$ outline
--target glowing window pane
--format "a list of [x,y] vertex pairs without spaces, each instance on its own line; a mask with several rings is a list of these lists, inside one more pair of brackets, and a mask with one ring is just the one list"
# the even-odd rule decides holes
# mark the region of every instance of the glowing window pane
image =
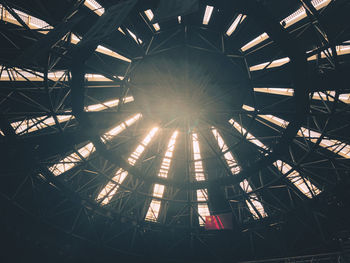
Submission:
[[207,4],[205,11],[205,13],[203,19],[203,23],[204,25],[208,25],[209,22],[214,8],[213,6],[208,6]]
[[[310,198],[312,198],[312,195],[308,189],[308,187],[305,185],[308,184],[309,188],[313,190],[314,195],[316,195],[322,192],[307,179],[302,180],[304,179],[300,176],[300,174],[295,170],[287,176],[287,179],[292,183],[304,194]],[[246,134],[247,139],[249,140],[256,145],[266,150],[269,150],[269,148],[257,139],[251,134],[249,133],[242,127],[236,122],[232,119],[229,121],[242,135]],[[286,174],[288,172],[292,169],[288,164],[281,161],[282,160],[277,160],[274,164],[274,165],[282,174]]]
[[154,136],[158,130],[159,129],[158,127],[154,127],[147,135],[143,140],[139,146],[138,144],[138,146],[128,159],[129,164],[134,165],[145,149],[148,144]]
[[[109,202],[117,192],[120,183],[121,185],[128,174],[128,172],[123,170],[124,169],[119,169],[115,177],[111,178],[113,182],[109,182],[101,191],[96,199],[98,201],[104,198],[104,200],[100,203],[103,205],[108,204]],[[147,135],[142,142],[130,156],[128,159],[128,161],[130,165],[134,165],[138,159],[141,155],[145,148],[151,140],[158,130],[158,126],[151,129],[151,130]],[[106,196],[107,194],[108,192],[108,196]],[[114,184],[117,183],[118,185]]]
[[136,121],[142,117],[142,115],[140,114],[136,114],[136,115],[116,126],[102,135],[101,138],[103,142],[109,141],[126,129],[128,127],[135,123]]
[[[329,150],[345,158],[350,158],[350,145],[349,145],[345,143],[334,139],[330,139],[326,137],[324,137],[320,142],[319,144],[320,146]],[[301,127],[297,134],[299,137],[303,137],[306,139],[312,141],[310,142],[316,143],[319,138],[321,137],[321,133],[319,133],[303,127]],[[258,115],[258,116],[283,128],[285,128],[288,126],[289,122],[275,116],[271,115]],[[254,111],[254,108],[250,107],[248,107],[253,109]]]
[[130,36],[134,39],[137,44],[142,44],[142,42],[133,32],[128,29],[127,30]]
[[[55,176],[57,176],[65,172],[66,172],[74,167],[78,164],[82,162],[82,160],[80,156],[75,152],[71,154],[60,160],[59,162],[48,168]],[[91,153],[92,154],[95,150],[94,146],[91,142],[82,147],[77,151],[83,158],[87,159]]]
[[99,45],[96,49],[97,52],[113,57],[130,63],[131,61],[130,59],[123,56],[118,53],[107,48],[103,46]]
[[178,16],[178,23],[181,24],[181,20],[182,20],[181,16]]
[[153,199],[151,202],[145,218],[145,220],[155,222],[157,221],[160,209],[161,203],[161,201]]
[[104,205],[108,204],[116,193],[119,187],[119,185],[123,183],[128,174],[128,172],[123,170],[124,169],[119,169],[116,173],[114,177],[113,176],[112,181],[108,182],[108,183],[100,192],[97,198],[96,199],[97,201],[101,201],[102,200],[101,204]]
[[161,165],[161,168],[159,172],[158,176],[166,178],[170,167],[171,159],[174,149],[176,141],[176,136],[177,138],[178,133],[176,130],[172,135],[170,140],[168,144],[167,150],[165,154],[165,156]]
[[157,23],[156,23],[152,25],[155,30],[158,31],[160,30],[160,25]]
[[227,37],[228,36],[231,36],[232,34],[236,29],[240,22],[241,24],[246,17],[246,15],[239,14],[230,26],[226,32]]
[[156,184],[154,186],[153,192],[153,196],[155,197],[162,198],[164,193],[165,186],[164,185]]
[[[13,10],[22,20],[30,29],[52,29],[53,27],[51,26],[43,20],[39,19],[24,12],[14,9]],[[0,14],[1,12],[0,20],[2,20],[9,23],[15,24],[19,26],[22,26],[7,10],[4,6],[0,4]],[[42,30],[38,32],[40,32],[45,34],[48,33],[48,30]]]
[[205,203],[202,203],[198,204],[198,214],[200,215],[199,218],[199,225],[201,226],[205,226],[205,218],[206,216],[210,216],[210,212],[207,204]]
[[154,15],[151,9],[149,9],[145,11],[144,12],[150,22],[153,18],[154,16]]
[[286,64],[290,62],[290,59],[287,57],[279,59],[278,59],[271,62],[267,62],[253,66],[249,67],[250,71],[254,71],[261,70],[267,68],[272,68],[279,67]]
[[[302,7],[281,21],[280,22],[280,23],[285,25],[286,28],[292,25],[306,17],[306,13],[304,7]],[[242,47],[241,50],[244,52],[269,38],[269,36],[265,33],[263,33],[263,34],[254,39]],[[328,5],[331,1],[332,0],[312,0],[311,2],[317,11],[318,10]]]
[[[294,170],[286,176],[304,195],[305,195],[310,198],[312,198],[314,194],[315,196],[322,192],[321,191],[320,189],[319,189],[314,185],[306,178],[302,178],[299,173],[298,171]],[[288,164],[280,160],[275,161],[273,164],[282,174],[286,174],[293,169],[292,168],[289,164]]]
[[[176,140],[178,133],[179,132],[175,131],[170,138],[165,156],[162,162],[158,176],[166,178],[170,167],[172,154],[175,146]],[[161,201],[153,199],[150,204],[150,206],[146,215],[145,220],[152,221],[157,221],[159,212],[161,205]],[[154,187],[153,192],[153,196],[156,197],[162,198],[163,197],[164,189],[165,189],[164,185],[155,184]]]
[[98,15],[100,16],[104,14],[105,10],[97,1],[93,0],[85,0],[84,3],[84,5],[94,12]]
[[[226,162],[232,173],[233,174],[237,174],[239,173],[241,168],[240,167],[237,163],[232,154],[228,149],[228,148],[225,143],[221,136],[216,129],[213,128],[212,131],[216,140],[218,144],[221,149],[222,153],[224,153],[224,158]],[[257,210],[260,211],[261,209],[261,216],[263,217],[267,216],[261,203],[257,200],[254,200],[250,202],[252,202]],[[240,183],[240,187],[247,193],[251,192],[253,190],[252,189],[247,180],[244,180]],[[247,203],[248,207],[252,214],[255,219],[259,218],[257,215],[255,211],[247,201]],[[254,199],[252,194],[249,198],[250,199]],[[255,193],[254,196],[256,197]],[[224,152],[227,151],[226,153]]]

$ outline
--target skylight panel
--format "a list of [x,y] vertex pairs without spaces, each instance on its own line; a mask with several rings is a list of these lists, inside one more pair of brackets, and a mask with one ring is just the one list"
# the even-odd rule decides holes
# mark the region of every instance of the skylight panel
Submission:
[[[129,173],[121,168],[120,168],[112,179],[112,181],[108,182],[106,186],[101,190],[96,199],[97,202],[101,202],[102,205],[105,205],[109,203],[115,194],[116,194],[120,184],[122,184],[128,174]],[[155,127],[151,129],[151,130],[146,136],[141,143],[130,156],[128,159],[129,165],[134,166],[137,161],[149,143],[157,132],[159,128]],[[119,132],[123,128],[117,128]]]
[[[95,51],[96,51],[102,54],[113,57],[117,59],[125,61],[130,63],[131,61],[130,59],[114,51],[113,51],[106,47],[101,45],[98,45]],[[76,45],[77,44],[82,40],[77,36],[78,35],[72,34],[71,37],[71,43]],[[119,27],[118,30],[124,34],[125,34],[123,30]]]
[[[193,153],[194,163],[195,177],[196,181],[201,181],[205,180],[205,178],[203,166],[201,159],[200,148],[199,144],[198,135],[195,133],[193,133],[192,136]],[[198,203],[197,206],[199,225],[204,227],[205,223],[205,218],[210,215],[210,212],[207,203]],[[208,200],[208,196],[207,189],[198,189],[196,192],[197,197],[197,201],[201,202],[203,201],[207,202]]]
[[[314,185],[306,178],[301,177],[298,171],[294,170],[292,172],[287,175],[287,180],[288,179],[305,195],[309,198],[313,198],[313,196],[315,196],[321,193],[321,190],[319,189]],[[286,174],[292,170],[292,167],[288,164],[280,160],[275,161],[273,164],[281,173],[285,175]]]
[[170,140],[168,144],[167,150],[165,154],[165,156],[162,162],[160,170],[158,176],[166,178],[167,177],[170,166],[171,160],[173,153],[176,141],[176,136],[177,138],[178,133],[176,130],[172,135]]
[[206,203],[199,203],[198,206],[199,221],[199,225],[201,226],[205,226],[205,220],[206,216],[210,216],[210,212],[208,206],[208,204]]
[[212,132],[220,148],[220,149],[224,155],[224,158],[226,162],[232,173],[233,174],[237,174],[240,172],[240,168],[237,163],[232,154],[229,150],[228,152],[228,148],[223,139],[216,129],[212,129]]
[[[38,117],[21,121],[12,122],[11,125],[15,131],[16,134],[21,134],[34,132],[38,130],[42,129],[56,125],[55,119],[53,117],[45,116]],[[99,104],[90,105],[85,108],[85,111],[91,112],[92,111],[101,111],[113,107],[117,106],[119,104],[119,100],[117,98],[116,100],[112,100]],[[57,115],[56,117],[59,123],[63,123],[76,118],[70,114],[64,115]],[[133,101],[133,96],[123,98],[124,103],[127,103]],[[66,113],[70,113],[68,110]]]
[[[148,210],[146,215],[145,220],[150,221],[156,222],[158,219],[160,209],[161,205],[161,201],[156,199],[152,199]],[[164,193],[165,187],[164,185],[156,184],[154,186],[153,193],[153,197],[162,198]]]
[[155,30],[155,31],[159,31],[160,29],[160,27],[158,23],[154,23],[153,26]]
[[[169,141],[168,146],[159,171],[158,176],[160,177],[167,178],[168,172],[170,168],[171,160],[175,145],[176,141],[176,138],[178,134],[178,131],[175,131],[172,135]],[[158,217],[161,205],[161,201],[160,200],[152,199],[150,205],[146,214],[145,220],[150,221],[156,222],[158,219]],[[153,197],[162,198],[165,189],[164,185],[156,184],[154,186],[153,193]]]
[[[271,62],[266,62],[256,65],[250,67],[250,71],[254,71],[261,70],[267,68],[273,68],[282,66],[290,62],[290,59],[287,57],[279,59],[278,59]],[[343,55],[350,54],[350,46],[348,45],[339,45],[335,47],[337,55],[339,56]],[[321,59],[327,58],[327,53],[332,54],[332,50],[329,48],[330,49],[324,50],[320,53],[320,58],[323,58]],[[315,54],[316,55],[312,55],[307,58],[308,61],[312,61],[317,59],[317,55]],[[309,51],[305,53],[309,53],[312,51]]]
[[[51,26],[43,20],[39,19],[24,12],[14,9],[13,10],[23,21],[30,29],[38,30],[39,29],[45,29],[40,31],[40,32],[45,34],[49,32],[48,29],[53,29],[53,27]],[[7,9],[0,4],[0,14],[1,12],[0,20],[2,20],[9,23],[15,24],[19,26],[23,26],[6,10]]]
[[[107,101],[103,103],[96,104],[90,105],[86,107],[85,106],[85,111],[88,112],[100,111],[115,107],[119,105],[119,99],[115,99],[113,100]],[[134,101],[134,98],[131,96],[127,96],[129,97],[125,97],[123,100],[124,103],[128,103]]]
[[[293,96],[294,92],[294,89],[286,88],[254,88],[254,91],[257,92],[272,94],[282,95],[287,96]],[[336,94],[335,91],[326,91],[324,92],[314,92],[312,98],[313,99],[317,100],[334,101],[334,98]],[[338,99],[343,102],[347,104],[350,104],[350,93],[345,93],[339,95]]]
[[[214,129],[213,127],[212,132],[221,149],[222,153],[224,153],[224,158],[233,175],[237,174],[239,173],[241,169],[238,165],[231,152],[226,150],[228,150],[228,148],[225,143],[221,136],[215,128]],[[246,203],[248,207],[255,220],[261,217],[266,217],[267,215],[260,201],[258,201],[256,194],[249,194],[249,200],[246,200]],[[251,193],[252,189],[249,183],[245,178],[240,184],[240,188],[247,193]],[[256,213],[255,209],[259,212],[260,216]],[[224,152],[227,151],[226,153]]]
[[[307,179],[306,178],[302,178],[299,173],[295,170],[294,169],[287,177],[288,180],[292,183],[305,195],[310,198],[312,198],[313,197],[310,191],[311,190],[315,196],[321,192],[321,191]],[[268,151],[270,151],[271,150],[253,135],[245,130],[244,128],[232,119],[229,122],[237,131],[243,135],[245,135],[248,140],[258,146]],[[282,174],[286,174],[291,170],[293,168],[286,163],[281,161],[282,160],[278,160],[273,164]]]
[[56,176],[61,175],[61,174],[66,172],[74,167],[83,161],[83,159],[87,159],[94,151],[95,153],[95,148],[92,142],[90,142],[84,146],[80,148],[76,151],[62,159],[57,163],[50,167],[49,168],[50,171]]
[[101,45],[98,45],[98,47],[96,49],[97,52],[113,57],[130,63],[131,61],[130,59],[123,56],[118,53],[111,50]]
[[[12,128],[14,129],[16,134],[20,134],[29,133],[45,128],[52,126],[54,126],[56,123],[53,117],[43,116],[26,120],[14,122],[11,123]],[[74,117],[73,115],[56,115],[57,119],[59,123],[62,123],[75,118]]]
[[182,20],[182,18],[183,17],[179,16],[176,18],[178,19],[178,23],[181,24]]
[[145,11],[144,12],[150,22],[153,18],[154,16],[154,15],[151,9],[149,9]]
[[159,200],[152,199],[152,201],[151,202],[145,218],[145,220],[155,222],[157,222],[160,209],[161,203],[161,201]]
[[121,27],[118,27],[118,31],[122,33],[124,35],[126,35],[124,31]]
[[243,22],[246,17],[246,15],[240,14],[238,14],[238,15],[231,25],[230,26],[226,32],[227,37],[228,36],[231,36],[232,34],[236,29],[239,24]]
[[247,140],[253,143],[257,146],[266,150],[268,150],[268,147],[261,142],[261,141],[257,139],[250,133],[237,122],[232,119],[230,119],[229,122],[236,130],[244,136],[245,136]]
[[96,202],[100,202],[103,205],[107,205],[111,200],[116,193],[119,187],[119,185],[123,183],[128,174],[128,172],[120,168],[121,169],[118,169],[115,175],[112,179],[112,181],[108,182],[108,183],[100,192],[96,199],[98,201]]
[[141,143],[142,144],[139,144],[135,150],[130,156],[128,159],[129,164],[131,165],[135,165],[136,162],[143,152],[149,143],[155,135],[159,129],[158,127],[154,127],[147,135]]
[[[4,70],[1,74],[1,76],[0,80],[3,81],[9,81],[13,80],[18,81],[43,81],[44,77],[44,73],[30,70],[24,70],[17,68],[9,68],[8,70]],[[52,72],[48,72],[48,79],[54,81],[64,81],[66,76],[67,76],[67,72],[65,71],[56,71]]]
[[137,34],[135,34],[127,28],[127,30],[130,36],[134,39],[137,44],[142,44],[141,38],[140,40],[136,35]]
[[105,133],[101,136],[101,140],[104,142],[110,141],[112,139],[126,129],[127,127],[132,125],[133,124],[143,116],[139,113],[129,119],[114,127]]
[[249,42],[240,49],[244,52],[255,46],[268,39],[269,38],[268,34],[264,32],[264,33],[260,35],[251,41]]
[[290,59],[287,57],[279,59],[278,59],[271,62],[266,62],[253,66],[249,67],[250,71],[254,71],[261,70],[267,68],[272,68],[279,67],[286,64],[290,62]]
[[[280,22],[282,26],[283,24],[286,28],[292,25],[301,20],[307,16],[304,7],[301,7],[296,11],[281,21]],[[242,47],[241,50],[244,52],[253,47],[259,44],[269,38],[270,37],[266,34],[268,33],[263,33],[263,34],[254,39]],[[324,7],[328,5],[331,1],[332,0],[312,0],[311,2],[313,6],[314,6],[316,10],[319,10]]]
[[[350,145],[347,144],[343,142],[325,137],[320,141],[319,145],[324,148],[333,152],[345,158],[350,158]],[[316,143],[319,138],[321,137],[321,133],[302,127],[298,131],[297,135],[311,141],[311,142]],[[275,116],[266,114],[268,115],[258,115],[259,117],[275,124],[283,128],[285,128],[288,126],[289,122]]]
[[203,23],[204,25],[208,25],[214,8],[215,7],[207,5],[205,11],[205,13],[203,19]]
[[199,146],[198,135],[195,133],[192,134],[193,150],[194,164],[195,174],[195,178],[197,181],[201,181],[205,180],[205,178],[203,166],[201,159],[200,149]]
[[[306,11],[304,7],[300,7],[298,10],[291,14],[287,17],[283,19],[280,23],[286,27],[286,28],[298,22],[306,17],[307,17]],[[311,3],[315,8],[317,10],[319,10],[324,7],[328,5],[331,1],[332,0],[312,0]]]
[[105,10],[97,1],[93,0],[85,0],[84,3],[84,5],[94,12],[98,15],[100,16],[104,14]]

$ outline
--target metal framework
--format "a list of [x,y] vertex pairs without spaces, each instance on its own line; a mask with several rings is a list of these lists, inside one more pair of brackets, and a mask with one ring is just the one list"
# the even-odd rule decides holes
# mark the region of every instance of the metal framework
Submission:
[[[18,10],[6,1],[1,1],[1,36],[6,40],[7,48],[16,54],[14,60],[2,53],[0,60],[0,144],[10,153],[3,160],[16,160],[4,165],[1,175],[9,181],[0,187],[1,197],[20,209],[69,235],[93,242],[123,255],[139,258],[148,253],[139,247],[151,248],[150,239],[167,240],[160,248],[158,258],[181,260],[177,254],[185,245],[194,255],[196,248],[202,252],[202,259],[214,262],[230,258],[239,249],[223,251],[213,238],[220,238],[220,233],[206,232],[203,227],[205,219],[202,215],[232,213],[235,228],[225,239],[226,243],[241,241],[247,246],[243,253],[266,257],[264,250],[264,239],[271,240],[288,233],[285,228],[294,227],[296,238],[311,229],[325,246],[330,238],[324,218],[329,216],[322,208],[322,204],[336,200],[335,190],[350,174],[349,158],[334,151],[334,147],[349,145],[349,103],[340,98],[341,94],[349,94],[346,84],[347,53],[340,53],[338,46],[348,46],[349,30],[337,30],[333,24],[343,24],[345,12],[334,18],[328,17],[346,4],[334,1],[316,9],[312,1],[300,0],[300,5],[306,12],[305,18],[287,27],[277,22],[280,14],[270,14],[266,5],[254,0],[235,1],[232,5],[238,13],[225,20],[235,23],[234,30],[228,34],[226,28],[219,30],[211,25],[216,20],[216,12],[203,27],[200,18],[195,26],[181,15],[181,23],[176,19],[176,26],[167,28],[158,20],[156,28],[152,18],[145,19],[144,12],[136,0],[128,0],[105,9],[93,2],[78,1],[61,21],[45,21]],[[153,105],[146,109],[143,103],[148,97],[138,95],[156,82],[146,83],[141,87],[132,79],[144,62],[177,51],[180,47],[185,53],[196,52],[232,65],[243,76],[239,83],[200,83],[205,86],[245,88],[247,92],[243,102],[210,115],[194,115],[163,118],[153,112]],[[262,43],[243,50],[232,42],[250,28],[255,28],[257,24],[267,36]],[[313,256],[280,258],[274,261],[329,260],[335,262],[346,257],[341,252]],[[223,98],[205,94],[205,87],[195,91],[195,96],[207,98],[201,102],[200,110],[220,103]],[[94,18],[82,38],[77,41],[76,26],[84,23],[86,15]],[[166,161],[168,140],[175,129],[179,131],[173,153]],[[152,142],[141,140],[155,124],[160,128]],[[227,145],[221,148],[211,131],[213,126],[219,131]],[[286,121],[286,125],[277,125],[262,116],[277,116]],[[238,171],[234,172],[226,157],[226,153],[233,153]],[[154,79],[162,81],[162,69],[153,66]],[[292,176],[296,176],[308,191],[304,192],[293,183]],[[159,203],[156,214],[149,215],[153,200]],[[188,81],[197,73],[184,70],[184,79]],[[265,88],[289,90],[286,92],[260,92]],[[196,158],[192,135],[200,145]],[[308,133],[300,133],[301,129],[317,132],[318,137],[313,137]],[[166,176],[157,176],[159,168],[166,167]],[[240,129],[229,124],[231,117],[239,124]],[[284,172],[278,162],[288,164],[288,171]],[[330,138],[333,144],[325,146],[322,140]],[[52,199],[42,198],[46,192],[52,192]],[[66,225],[59,222],[66,215],[69,221]],[[120,40],[120,46],[113,46],[113,40]],[[116,177],[122,172],[126,173],[122,180]],[[259,56],[268,57],[262,65]],[[18,162],[22,168],[14,168],[13,162]],[[42,21],[40,27],[30,21]],[[102,230],[95,227],[102,224],[106,227]],[[28,200],[33,200],[36,205],[28,205]],[[239,260],[254,259],[242,256]],[[203,178],[198,179],[198,173],[203,173]],[[143,24],[142,30],[138,23],[139,19]],[[249,104],[252,110],[242,107]],[[271,261],[246,261],[251,262],[275,262]],[[23,49],[21,40],[27,45]],[[281,56],[289,60],[278,60]],[[103,192],[103,198],[96,198]]]

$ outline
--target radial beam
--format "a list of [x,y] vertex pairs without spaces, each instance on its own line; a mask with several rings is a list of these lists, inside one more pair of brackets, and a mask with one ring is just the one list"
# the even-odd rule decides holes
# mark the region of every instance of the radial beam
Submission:
[[[157,198],[162,198],[164,193],[165,187],[164,185],[158,184],[154,184],[153,193],[153,197],[155,197],[152,199],[145,217],[145,220],[148,221],[157,222],[158,220],[160,210],[161,206],[161,201],[157,199],[154,199]],[[175,148],[176,140],[178,133],[178,131],[174,131],[169,141],[165,155],[161,164],[160,171],[159,169],[158,177],[167,178],[168,173],[170,168],[172,158],[174,149]]]
[[[304,138],[314,143],[315,143],[321,138],[319,145],[324,148],[328,150],[345,158],[350,159],[350,145],[338,140],[329,138],[324,136],[322,138],[322,134],[316,131],[303,127],[302,127],[297,131],[297,136]],[[289,124],[289,122],[276,116],[268,114],[264,115],[258,113],[258,117],[259,117],[285,129]],[[243,105],[243,109],[250,111],[256,111],[253,107],[247,105]]]
[[[201,181],[205,180],[205,176],[204,171],[200,150],[200,147],[197,133],[192,133],[192,147],[194,164],[195,180],[197,181]],[[206,216],[210,216],[210,213],[208,205],[208,193],[207,189],[199,189],[197,190],[196,191],[197,201],[202,202],[206,202],[204,203],[198,203],[197,206],[199,224],[200,226],[204,226],[205,224],[205,220]]]
[[[119,189],[119,185],[121,185],[128,175],[128,171],[123,170],[125,169],[119,168],[121,169],[118,169],[115,175],[107,185],[103,187],[96,198],[96,201],[101,203],[101,205],[107,205],[115,195]],[[157,127],[153,127],[150,131],[130,156],[128,159],[129,165],[134,166],[139,158],[158,131],[160,129]]]
[[[289,164],[280,160],[278,160],[272,164],[284,175],[286,175],[286,178],[306,196],[309,198],[311,198],[322,192],[313,184],[306,178],[301,176],[299,172],[291,167]],[[270,148],[264,144],[258,139],[244,128],[237,122],[233,119],[230,119],[229,122],[237,131],[249,141],[257,146],[261,149],[265,150],[266,152],[270,152]]]
[[[267,214],[262,204],[255,193],[249,193],[253,191],[249,183],[245,178],[241,183],[240,181],[240,186],[243,191],[248,194],[248,199],[247,197],[246,203],[250,211],[254,218],[255,219],[264,218],[262,217],[267,217]],[[212,132],[218,144],[220,149],[223,154],[224,159],[227,165],[230,169],[233,175],[240,173],[241,169],[237,162],[228,148],[219,132],[214,128],[212,128]]]

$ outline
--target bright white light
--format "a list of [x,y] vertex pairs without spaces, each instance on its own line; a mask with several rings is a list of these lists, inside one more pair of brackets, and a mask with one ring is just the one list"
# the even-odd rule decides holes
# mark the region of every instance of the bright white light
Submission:
[[158,23],[154,23],[156,24],[153,24],[154,29],[157,31],[161,30],[160,29],[160,27]]
[[[289,174],[287,175],[287,179],[291,182],[305,195],[309,198],[311,198],[321,193],[321,190],[319,189],[314,185],[306,178],[302,178],[299,173],[298,171],[294,170]],[[287,174],[292,168],[290,165],[280,160],[278,160],[272,164],[283,174]]]
[[145,220],[155,222],[157,221],[160,209],[161,203],[161,202],[162,201],[153,199],[150,204],[148,211],[146,215]]
[[[54,28],[47,23],[45,21],[21,11],[17,10],[18,9],[13,9],[13,10],[23,21],[30,29],[38,30],[41,29],[45,29],[38,31],[44,34],[49,33],[48,29],[52,29]],[[9,23],[15,24],[22,27],[22,25],[8,12],[6,8],[5,8],[0,3],[0,11],[1,17],[0,15],[0,20],[2,20]]]
[[[238,165],[232,154],[228,149],[228,148],[223,139],[219,133],[215,128],[212,128],[212,132],[216,140],[217,141],[222,153],[224,153],[224,158],[227,164],[231,171],[234,175],[239,173],[241,169]],[[246,203],[250,211],[255,219],[259,219],[259,216],[251,205],[250,201],[254,206],[259,212],[262,218],[267,216],[262,205],[255,194],[250,194],[249,197],[250,202],[249,203],[246,199]],[[252,188],[250,187],[249,183],[245,178],[240,184],[241,188],[247,193],[251,192]]]
[[[104,205],[108,204],[115,194],[116,194],[120,184],[122,184],[124,180],[127,176],[129,172],[122,170],[124,169],[119,169],[116,174],[112,179],[113,182],[109,182],[101,191],[96,199],[98,201],[102,199],[104,200],[100,204]],[[158,130],[158,127],[155,127],[149,132],[142,142],[130,156],[128,159],[129,164],[133,166],[141,155],[145,148],[154,136]],[[124,129],[125,129],[125,123],[123,126],[119,125],[118,124],[117,128],[116,132],[119,133]]]
[[135,165],[136,162],[143,152],[158,130],[159,129],[158,127],[154,127],[147,135],[141,143],[130,156],[128,159],[129,164],[131,165]]
[[73,153],[60,160],[59,162],[48,168],[55,176],[57,176],[65,172],[66,172],[74,167],[79,163],[83,161],[81,157],[85,159],[87,159],[95,150],[94,144],[90,142],[84,146],[78,149],[77,152],[73,152]]
[[129,119],[119,124],[108,131],[101,136],[101,140],[105,143],[108,141],[112,140],[112,139],[126,129],[127,127],[132,125],[133,124],[143,116],[139,113]]
[[267,33],[264,33],[260,35],[251,41],[249,42],[240,49],[244,52],[251,48],[268,39],[269,37]]
[[145,11],[144,12],[150,22],[153,18],[154,16],[154,15],[151,9],[149,9]]
[[[324,148],[333,152],[345,158],[350,158],[350,145],[347,144],[338,140],[332,139],[325,137],[320,141],[319,145]],[[297,135],[311,141],[311,142],[316,143],[319,138],[321,137],[321,133],[302,127],[298,131]],[[289,122],[273,115],[261,115],[260,113],[259,117],[275,124],[283,128],[285,128],[288,126]],[[255,108],[249,107],[250,108],[254,109]]]
[[284,58],[278,59],[271,62],[266,62],[253,66],[249,67],[250,71],[254,71],[261,70],[267,68],[272,68],[279,67],[286,64],[290,62],[289,56]]
[[167,177],[170,166],[171,160],[173,153],[176,141],[176,138],[179,132],[175,131],[172,136],[168,144],[167,150],[165,154],[165,156],[162,162],[158,176],[166,178]]
[[[305,10],[304,7],[300,7],[299,9],[287,17],[280,21],[281,24],[285,24],[286,28],[292,25],[306,17],[307,15]],[[260,43],[269,38],[269,36],[265,33],[262,34],[255,39],[254,39],[242,47],[241,50],[244,52]],[[316,10],[319,10],[324,7],[328,5],[331,1],[332,0],[312,0],[311,2],[313,6],[314,6]]]
[[86,5],[90,10],[94,11],[97,15],[101,16],[105,11],[105,10],[97,1],[93,0],[85,0],[84,3],[85,7]]
[[112,179],[112,181],[108,182],[108,183],[100,192],[97,198],[95,199],[99,202],[101,200],[102,200],[101,204],[104,205],[108,204],[113,197],[116,193],[119,187],[119,185],[123,183],[128,174],[128,172],[120,168],[121,169],[118,169],[115,175]]
[[246,15],[239,14],[233,22],[226,32],[227,37],[228,36],[231,36],[232,34],[236,29],[240,22],[241,24],[246,17]]
[[[205,178],[203,166],[201,159],[200,149],[199,145],[198,136],[196,133],[192,133],[193,153],[194,163],[195,177],[196,181],[201,181],[205,180]],[[204,227],[205,223],[205,217],[210,215],[210,212],[207,203],[198,203],[197,206],[199,225]],[[197,201],[208,201],[208,196],[207,189],[199,189],[196,191],[197,197]]]
[[182,20],[181,16],[178,16],[178,23],[181,24],[181,20]]
[[[171,162],[172,155],[174,150],[177,134],[178,136],[178,131],[175,131],[170,138],[165,156],[162,162],[158,176],[166,178],[167,177]],[[158,217],[161,205],[161,201],[154,199],[152,199],[146,215],[145,220],[150,221],[156,222],[158,219]],[[155,184],[154,186],[153,193],[153,197],[163,198],[163,192],[164,194],[165,186],[164,185]]]
[[203,19],[203,23],[204,25],[208,25],[209,22],[214,8],[213,6],[208,6],[207,4],[205,12]]
[[[305,195],[310,198],[312,198],[312,195],[308,189],[310,188],[313,192],[314,196],[322,192],[307,179],[305,177],[304,180],[296,170],[293,170],[287,177],[288,180],[292,183]],[[235,121],[232,118],[229,122],[231,123],[236,130],[244,136],[246,136],[247,140],[248,140],[258,146],[270,152],[269,148],[256,138],[252,134],[248,132],[240,125]],[[293,168],[286,163],[281,161],[282,160],[277,160],[274,164],[275,167],[283,174],[285,174],[289,172],[289,171]]]
[[129,34],[134,40],[137,44],[142,44],[141,38],[140,40],[132,31],[130,31],[127,27],[127,30]]

